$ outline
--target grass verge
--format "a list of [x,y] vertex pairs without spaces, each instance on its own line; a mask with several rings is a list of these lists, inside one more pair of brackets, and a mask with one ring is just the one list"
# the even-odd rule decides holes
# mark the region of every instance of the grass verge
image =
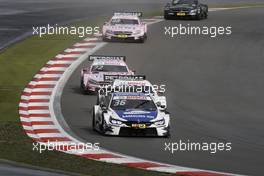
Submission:
[[137,175],[144,176],[167,176],[170,174],[164,174],[156,172],[147,171],[139,169],[124,167],[126,166],[119,166],[114,164],[104,163],[87,159],[72,155],[66,154],[61,152],[53,151],[46,151],[40,154],[36,151],[31,150],[33,146],[30,139],[24,134],[20,124],[21,123],[13,121],[15,122],[2,122],[0,125],[0,154],[1,158],[37,166],[45,167],[53,169],[60,170],[92,176],[100,176],[104,175],[111,176],[133,176]]

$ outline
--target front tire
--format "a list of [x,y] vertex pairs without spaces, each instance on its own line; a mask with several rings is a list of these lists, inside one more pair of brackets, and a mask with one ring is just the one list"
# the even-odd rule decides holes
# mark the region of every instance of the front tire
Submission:
[[205,12],[204,17],[204,19],[207,19],[208,17],[208,12]]
[[166,20],[170,20],[170,17],[168,15],[164,14],[164,19]]
[[106,132],[105,128],[105,124],[104,115],[102,115],[102,121],[100,125],[100,133],[104,135],[105,135],[105,130]]
[[85,94],[86,93],[85,88],[85,87],[82,77],[81,79],[80,88],[81,92]]
[[104,41],[102,42],[109,42],[110,40],[104,36],[103,36],[102,40]]
[[198,21],[202,19],[202,13],[196,15],[196,20],[198,20]]
[[92,127],[93,131],[96,131],[96,127],[95,116],[95,111],[93,107],[92,123]]

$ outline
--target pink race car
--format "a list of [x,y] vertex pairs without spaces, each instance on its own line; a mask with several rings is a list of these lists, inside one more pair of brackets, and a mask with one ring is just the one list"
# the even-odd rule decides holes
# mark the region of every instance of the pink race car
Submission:
[[102,88],[107,85],[111,84],[113,80],[108,79],[109,75],[111,77],[121,75],[134,75],[135,71],[130,70],[127,65],[125,61],[125,56],[108,56],[94,55],[90,55],[89,58],[90,61],[93,61],[90,67],[91,68],[83,68],[81,71],[81,84],[80,86],[82,91],[86,93],[95,93]]
[[143,14],[139,12],[124,12],[122,13],[115,13],[113,17],[109,20],[111,21],[105,23],[103,27],[103,40],[106,41],[116,41],[114,40],[121,41],[130,41],[141,42],[143,43],[147,37],[147,27],[146,23],[142,22],[139,17]]

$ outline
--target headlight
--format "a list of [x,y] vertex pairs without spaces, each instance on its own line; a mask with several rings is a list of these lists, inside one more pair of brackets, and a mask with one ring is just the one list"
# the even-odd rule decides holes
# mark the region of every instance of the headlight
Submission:
[[93,80],[94,79],[90,79],[89,78],[88,83],[93,84],[97,84],[97,81]]
[[194,9],[189,12],[191,13],[196,13],[197,11],[197,9]]
[[164,118],[161,120],[159,120],[153,123],[157,126],[161,126],[165,124],[165,119]]
[[112,34],[115,33],[111,30],[106,30],[106,33]]
[[114,124],[115,125],[121,125],[122,123],[122,121],[115,119],[114,120],[111,116],[110,118],[110,123]]

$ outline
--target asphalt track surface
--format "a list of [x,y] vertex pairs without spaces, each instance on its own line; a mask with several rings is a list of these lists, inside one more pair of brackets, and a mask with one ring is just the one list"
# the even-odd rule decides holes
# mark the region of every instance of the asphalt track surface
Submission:
[[[114,13],[113,12],[122,10],[131,11],[143,11],[146,13],[151,11],[154,9],[161,10],[163,6],[164,2],[157,0],[136,0],[132,1],[126,0],[58,0],[39,0],[35,1],[29,0],[0,0],[0,50],[27,37],[31,35],[33,31],[31,27],[43,26],[58,24],[66,24],[78,20],[87,20],[91,21],[101,17],[107,17]],[[92,26],[95,24],[91,24]]]
[[[96,100],[96,96],[84,95],[79,90],[81,68],[89,65],[88,61],[84,62],[71,76],[64,89],[61,101],[64,118],[73,132],[82,139],[89,142],[100,142],[101,147],[117,152],[156,161],[189,167],[252,175],[262,175],[264,159],[264,136],[263,119],[264,115],[263,102],[264,96],[263,92],[264,56],[264,25],[263,20],[264,8],[241,9],[220,11],[210,13],[209,19],[200,21],[164,21],[153,25],[149,28],[148,39],[145,44],[117,43],[109,43],[95,54],[114,55],[126,55],[128,64],[131,68],[136,70],[138,74],[145,74],[153,84],[165,84],[167,89],[166,94],[171,117],[172,135],[170,139],[137,137],[107,137],[93,132],[91,127],[92,117],[91,112]],[[195,36],[184,36],[173,38],[164,35],[164,26],[176,26],[180,24],[186,25],[190,24],[194,26],[232,26],[232,35],[212,38],[199,35]],[[207,152],[176,152],[172,154],[164,150],[164,142],[179,142],[179,140],[197,142],[232,142],[232,152],[218,152],[214,155]]]
[[[54,0],[0,0],[0,50],[27,37],[31,35],[33,31],[31,26],[41,26],[49,24],[63,24],[71,22],[76,20],[83,19],[92,20],[99,17],[108,17],[115,11],[125,10],[130,11],[144,11],[144,13],[154,10],[162,10],[164,4],[171,0],[132,0],[134,1],[126,0]],[[202,0],[203,2],[210,3],[225,4],[230,2],[230,0]],[[245,3],[263,2],[263,0],[231,0],[232,3]]]

